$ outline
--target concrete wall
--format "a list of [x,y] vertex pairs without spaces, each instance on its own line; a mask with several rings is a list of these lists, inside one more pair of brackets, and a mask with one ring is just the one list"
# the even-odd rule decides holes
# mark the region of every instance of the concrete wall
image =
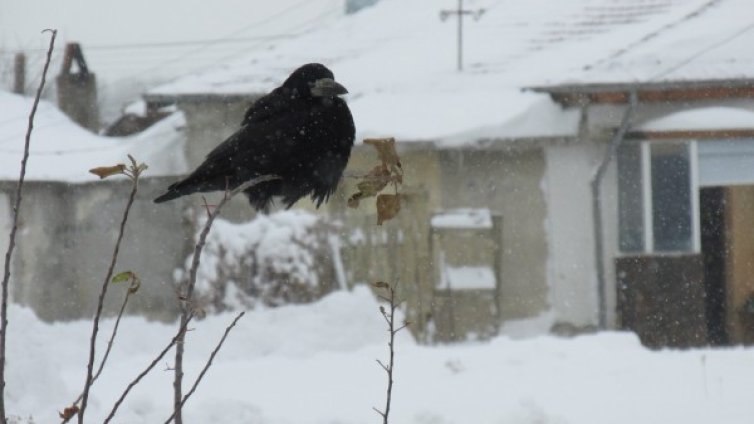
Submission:
[[[357,210],[345,207],[345,199],[355,191],[355,179],[347,178],[328,208],[332,216],[339,217],[343,221],[344,257],[350,282],[365,282],[383,280],[400,281],[401,294],[408,304],[408,319],[415,324],[411,330],[424,329],[416,336],[428,340],[455,340],[464,338],[464,334],[450,334],[467,330],[483,336],[506,320],[532,317],[548,309],[548,294],[546,262],[548,248],[545,229],[546,204],[541,182],[544,177],[545,158],[541,149],[481,151],[439,151],[430,145],[406,143],[399,153],[405,172],[401,211],[396,218],[380,227],[376,225],[376,213],[373,200],[366,200]],[[503,242],[500,258],[487,258],[491,268],[500,263],[499,289],[494,300],[487,291],[453,293],[454,317],[447,317],[448,293],[437,289],[436,265],[430,241],[429,219],[436,212],[455,208],[487,208],[502,217],[502,235],[488,235]],[[377,157],[370,147],[355,148],[347,173],[356,174],[371,169]],[[486,244],[450,243],[445,249],[473,249]],[[479,259],[490,255],[463,255]],[[466,265],[479,265],[476,260]]]
[[187,123],[186,134],[188,142],[185,151],[188,164],[191,170],[202,163],[206,155],[215,147],[236,131],[240,126],[245,111],[251,102],[238,100],[224,100],[218,98],[204,101],[200,103],[191,101],[179,101],[178,106],[185,114]]
[[[189,169],[194,169],[203,162],[207,154],[218,145],[239,129],[246,110],[253,101],[253,96],[238,96],[236,97],[203,97],[201,102],[191,99],[179,100],[178,106],[185,114],[187,123],[186,130],[187,142],[185,146],[185,155]],[[235,222],[246,221],[254,217],[254,212],[249,206],[247,199],[243,196],[238,196],[232,200],[224,210],[223,214],[225,218]],[[193,195],[188,198],[191,203],[195,205],[202,204],[201,195]],[[223,195],[217,193],[206,196],[210,202],[214,202]]]
[[502,269],[500,295],[500,313],[504,320],[532,317],[546,310],[548,292],[546,270],[546,261],[548,250],[545,230],[547,209],[541,183],[544,176],[545,160],[541,149],[518,151],[443,151],[439,156],[442,174],[440,188],[442,193],[441,208],[446,209],[467,207],[478,208],[488,208],[502,216]]
[[[119,226],[130,189],[130,182],[126,180],[109,180],[84,184],[72,185],[56,182],[26,182],[13,271],[13,301],[31,307],[42,319],[49,320],[84,318],[91,317],[95,311],[97,297],[110,261]],[[153,319],[169,319],[175,316],[177,303],[173,288],[173,269],[182,265],[189,252],[193,233],[185,217],[186,202],[179,201],[156,205],[151,200],[174,179],[162,178],[144,178],[131,211],[115,272],[131,270],[141,276],[142,284],[139,292],[129,303],[129,313],[138,313]],[[105,314],[114,314],[122,301],[125,287],[110,285]],[[14,184],[4,183],[0,188],[5,195],[13,190]]]

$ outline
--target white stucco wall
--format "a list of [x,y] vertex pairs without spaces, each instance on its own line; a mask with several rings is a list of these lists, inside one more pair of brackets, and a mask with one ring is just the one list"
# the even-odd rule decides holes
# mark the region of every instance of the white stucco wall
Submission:
[[602,154],[600,147],[590,143],[552,146],[545,148],[546,169],[544,179],[548,216],[547,226],[549,299],[556,322],[564,322],[579,326],[597,324],[598,308],[597,281],[595,269],[590,180],[596,169]]

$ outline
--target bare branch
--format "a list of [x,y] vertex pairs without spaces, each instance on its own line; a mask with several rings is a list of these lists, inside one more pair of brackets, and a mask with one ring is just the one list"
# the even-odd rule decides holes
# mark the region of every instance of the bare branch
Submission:
[[[109,341],[108,342],[108,346],[96,372],[92,379],[92,385],[97,380],[103,370],[112,348],[121,319],[129,299],[132,293],[131,290],[127,289],[125,298],[120,309]],[[77,405],[83,396],[83,391],[72,404],[73,406]],[[62,421],[62,423],[67,423],[72,419],[74,415],[71,415]]]
[[83,424],[85,411],[87,405],[89,392],[93,381],[93,367],[95,358],[96,342],[99,327],[99,323],[107,290],[111,280],[118,257],[121,244],[125,231],[125,226],[138,189],[139,176],[141,172],[141,168],[135,164],[135,161],[131,158],[134,163],[131,169],[132,175],[131,179],[132,183],[132,188],[123,215],[120,225],[118,235],[109,266],[100,291],[95,315],[93,321],[92,335],[90,341],[89,358],[87,368],[87,373],[81,401],[81,405],[78,415],[78,423]]
[[[193,394],[209,368],[212,364],[214,358],[219,351],[232,328],[233,328],[241,317],[245,315],[245,312],[240,312],[226,329],[222,337],[210,356],[207,362],[195,381],[188,393],[182,398],[181,407],[185,404],[189,397]],[[175,416],[175,412],[166,420],[165,424],[171,423]]]
[[18,220],[22,196],[22,189],[25,177],[34,120],[35,115],[46,80],[57,31],[47,29],[42,32],[50,31],[52,34],[41,79],[29,117],[19,178],[16,190],[15,201],[13,208],[13,223],[9,238],[9,245],[5,256],[4,273],[1,285],[0,326],[0,424],[6,424],[5,397],[5,374],[7,331],[8,321],[7,317],[8,297],[8,288],[10,277],[10,268],[12,255],[15,245],[15,240],[18,227]]
[[183,335],[189,322],[193,319],[193,316],[189,316],[185,324],[181,325],[177,333],[170,342],[150,364],[147,368],[140,373],[127,387],[118,400],[117,400],[110,413],[104,422],[106,424],[112,420],[116,413],[119,407],[125,399],[131,389],[137,385],[143,377],[147,375],[162,359],[167,353],[179,340]]
[[394,319],[396,308],[397,310],[396,296],[397,282],[394,286],[388,285],[380,287],[388,290],[389,297],[379,296],[379,298],[386,299],[389,304],[389,312],[385,310],[385,306],[380,306],[380,311],[387,323],[388,327],[389,339],[388,343],[389,351],[389,363],[386,365],[378,359],[377,362],[386,372],[388,376],[388,384],[386,390],[386,404],[384,412],[374,408],[373,409],[381,415],[383,419],[383,424],[388,424],[388,421],[392,398],[392,390],[394,382],[393,374],[395,361],[395,353],[394,349],[395,341],[395,334],[410,324],[407,322],[402,326],[396,329]]
[[[202,251],[206,243],[206,239],[211,228],[213,222],[220,213],[223,207],[236,195],[252,187],[265,182],[279,179],[279,176],[269,175],[264,175],[255,178],[240,185],[229,192],[226,189],[226,194],[210,214],[207,207],[207,211],[209,214],[202,230],[194,250],[191,268],[189,274],[189,279],[185,286],[185,292],[179,294],[179,299],[183,299],[181,306],[181,325],[184,325],[186,317],[190,314],[191,306],[196,279]],[[173,418],[176,424],[183,424],[182,419],[182,407],[184,403],[182,393],[183,365],[184,342],[185,334],[179,338],[176,346],[174,388],[174,411]]]
[[406,323],[404,324],[393,331],[393,333],[397,333],[402,330],[409,326],[409,323]]
[[387,372],[389,372],[389,368],[381,361],[382,360],[376,359],[376,362]]

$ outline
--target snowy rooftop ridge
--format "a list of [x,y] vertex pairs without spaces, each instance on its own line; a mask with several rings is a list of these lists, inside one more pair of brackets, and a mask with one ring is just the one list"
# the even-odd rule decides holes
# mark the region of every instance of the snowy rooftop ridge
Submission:
[[516,137],[573,136],[575,127],[572,117],[555,118],[557,134],[543,134],[546,124],[524,129],[502,125],[527,112],[537,101],[550,102],[543,93],[520,92],[523,87],[603,82],[620,83],[706,79],[732,79],[754,76],[754,52],[745,47],[754,43],[746,0],[711,1],[707,0],[651,0],[629,3],[606,0],[573,0],[561,3],[548,0],[467,0],[465,7],[471,9],[485,8],[486,12],[479,21],[468,20],[464,34],[465,72],[455,71],[456,33],[453,23],[439,20],[439,10],[456,7],[453,0],[382,0],[374,6],[293,39],[280,41],[264,51],[255,51],[207,71],[186,76],[151,90],[147,95],[176,96],[203,94],[229,95],[266,93],[277,85],[295,68],[306,62],[324,62],[351,93],[348,97],[360,136],[392,135],[404,140],[441,141],[447,146],[490,136],[481,129],[493,130],[503,139],[509,131]]
[[[149,164],[148,176],[182,175],[187,172],[187,163],[182,153],[185,136],[180,130],[186,123],[182,113],[176,113],[159,122],[140,134],[127,137],[105,137],[94,134],[80,127],[54,105],[46,101],[41,101],[37,111],[30,146],[30,154],[26,176],[27,180],[82,182],[96,181],[97,177],[89,173],[88,169],[98,166],[106,166],[127,162],[127,154],[133,154],[139,161]],[[10,112],[0,120],[0,180],[17,180],[19,173],[29,112],[34,99],[0,91],[0,110]]]

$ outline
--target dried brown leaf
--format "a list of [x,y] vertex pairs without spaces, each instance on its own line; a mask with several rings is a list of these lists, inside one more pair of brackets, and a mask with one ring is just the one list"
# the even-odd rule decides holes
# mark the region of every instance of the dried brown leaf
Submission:
[[358,208],[360,202],[361,194],[362,193],[356,193],[350,197],[347,201],[347,206],[351,208]]
[[392,138],[369,139],[365,139],[364,143],[372,146],[376,149],[381,162],[386,169],[390,169],[393,167],[401,168],[400,159],[395,149],[395,139],[391,137]]
[[75,405],[68,407],[66,407],[62,412],[58,412],[61,419],[65,420],[69,420],[75,415],[79,412],[79,407]]
[[372,284],[375,288],[387,288],[389,287],[388,283],[387,283],[383,281],[379,281]]
[[394,218],[400,210],[400,195],[395,195],[382,194],[377,197],[376,202],[378,225],[382,225],[382,223]]
[[98,176],[102,179],[106,178],[114,175],[123,174],[126,168],[126,164],[118,164],[113,166],[109,166],[97,167],[89,170],[89,172]]
[[348,200],[348,206],[352,208],[358,207],[360,200],[366,197],[371,197],[375,196],[391,182],[392,178],[390,173],[387,169],[380,165],[376,166],[360,179],[362,180],[357,185],[358,192],[353,194]]

